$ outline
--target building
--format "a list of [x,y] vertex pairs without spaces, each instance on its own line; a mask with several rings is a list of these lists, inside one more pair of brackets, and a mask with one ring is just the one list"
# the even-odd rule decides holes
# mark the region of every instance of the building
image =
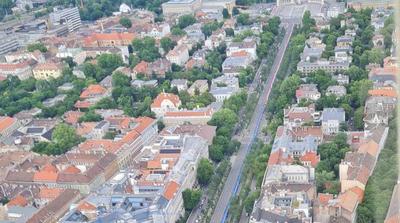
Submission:
[[189,59],[189,51],[187,46],[182,44],[177,46],[166,55],[166,59],[171,62],[169,63],[180,65],[178,66],[183,66]]
[[364,111],[364,128],[367,129],[374,129],[376,126],[381,125],[387,125],[389,122],[390,116],[391,118],[393,114],[392,114],[396,106],[397,102],[397,98],[393,97],[381,96],[372,96],[367,99],[367,100],[365,104]]
[[173,14],[192,14],[196,11],[200,9],[202,4],[202,0],[171,0],[162,4],[162,8],[163,14],[167,16]]
[[319,70],[323,70],[329,73],[334,73],[347,70],[349,68],[350,64],[348,61],[342,62],[331,61],[325,60],[319,60],[314,62],[300,61],[297,66],[297,70],[306,75],[311,74],[309,73],[315,72]]
[[321,93],[319,92],[316,84],[301,84],[297,90],[296,91],[296,95],[297,103],[301,102],[302,100],[311,101],[316,101],[321,97]]
[[147,27],[146,27],[147,29],[143,32],[141,32],[142,39],[144,37],[150,37],[154,38],[158,40],[170,34],[170,25],[167,23],[164,23],[160,24],[154,24]]
[[115,33],[94,33],[84,39],[84,46],[89,47],[109,47],[126,46],[130,45],[135,37],[136,36],[132,33],[119,33],[113,32]]
[[256,201],[250,219],[249,223],[280,222],[311,222],[312,216],[312,201],[315,195],[315,186],[313,185],[314,177],[314,168],[306,167],[299,165],[273,165],[268,167],[263,179],[260,198]]
[[188,80],[184,79],[173,79],[171,82],[171,88],[177,87],[178,91],[186,91],[188,88]]
[[227,57],[224,61],[222,65],[222,71],[224,75],[231,76],[238,76],[243,69],[251,65],[252,60],[249,54],[244,52],[243,54],[241,53],[240,55],[236,55],[233,57]]
[[343,108],[324,108],[322,112],[321,119],[322,129],[324,134],[327,135],[332,135],[338,133],[340,130],[340,124],[345,122],[345,112]]
[[171,111],[165,113],[163,119],[164,124],[168,126],[175,125],[191,124],[192,125],[205,125],[211,120],[213,113],[214,115],[214,110],[208,107],[204,108],[199,108],[191,110],[187,110]]
[[49,80],[51,78],[55,78],[53,79],[60,77],[62,74],[62,67],[58,64],[50,62],[46,62],[48,63],[42,63],[37,65],[33,70],[33,76],[37,79],[45,80]]
[[206,80],[197,80],[188,88],[187,92],[192,96],[196,95],[197,93],[201,94],[208,91],[209,90],[208,81]]
[[337,198],[333,198],[330,194],[319,194],[314,205],[314,222],[346,222],[351,223],[356,222],[356,218],[357,214],[356,210],[358,206],[358,204],[362,201],[363,193],[359,188],[355,187],[353,190],[349,190],[344,193],[341,193]]
[[211,50],[212,50],[218,47],[221,43],[225,41],[226,35],[225,31],[223,29],[220,29],[213,31],[213,33],[205,40],[204,45],[206,49]]
[[344,2],[330,2],[327,10],[326,15],[330,18],[335,18],[342,14],[346,11],[346,6]]
[[394,1],[390,0],[348,0],[347,3],[347,7],[349,8],[353,8],[357,10],[369,8],[392,8],[396,7],[396,5]]
[[[139,165],[119,172],[105,183],[97,190],[71,209],[60,222],[67,223],[76,216],[83,219],[88,219],[92,221],[108,222],[123,221],[168,223],[177,221],[184,212],[183,205],[182,191],[192,188],[195,183],[197,166],[200,159],[208,157],[208,145],[207,140],[200,136],[184,132],[166,132],[154,142],[149,144],[141,150],[136,161]],[[118,194],[117,197],[110,194]]]
[[202,0],[202,9],[211,10],[218,10],[222,11],[225,7],[231,15],[232,11],[236,4],[235,0]]
[[324,0],[305,0],[307,1],[301,0],[277,0],[277,6],[281,6],[294,5],[299,5],[306,2],[309,3],[315,3],[324,4]]
[[9,75],[11,76],[15,76],[22,80],[24,80],[32,76],[32,69],[30,65],[27,61],[22,61],[24,62],[6,63],[0,63],[0,74],[7,76]]
[[215,98],[217,102],[223,102],[223,101],[239,91],[240,90],[239,85],[239,81],[237,77],[232,77],[223,75],[212,80],[210,91],[210,92]]
[[68,30],[70,32],[77,30],[81,27],[81,20],[78,7],[61,9],[54,8],[54,10],[49,16],[50,23],[52,26],[56,26],[62,24],[67,24]]
[[249,38],[245,38],[242,42],[234,42],[230,43],[226,50],[226,53],[228,57],[234,56],[232,55],[234,54],[243,51],[248,53],[251,57],[253,60],[257,58],[257,43],[255,39],[253,38],[247,37]]
[[15,130],[21,126],[21,123],[15,118],[10,117],[6,116],[0,116],[0,139],[2,142],[5,138],[10,136]]
[[339,98],[345,96],[347,92],[345,87],[341,85],[332,85],[334,86],[329,86],[326,91],[326,95],[328,96],[333,95]]
[[10,38],[10,36],[1,36],[0,34],[0,55],[3,55],[10,52],[17,50],[19,48],[19,44],[15,38]]
[[137,80],[132,80],[131,82],[131,86],[134,87],[139,88],[146,87],[153,88],[158,86],[158,84],[157,80],[150,80],[146,81],[135,79]]
[[166,93],[162,92],[154,99],[152,104],[151,105],[151,111],[155,113],[158,118],[159,116],[159,118],[164,116],[166,112],[176,111],[178,110],[181,103],[179,96],[175,95],[171,93]]
[[345,85],[349,84],[349,76],[347,75],[341,74],[337,74],[339,75],[333,75],[332,78],[337,81],[339,85]]
[[290,127],[291,128],[304,126],[302,125],[306,124],[310,124],[318,123],[320,118],[320,112],[315,111],[315,104],[311,104],[307,107],[299,107],[295,105],[292,106],[286,109],[284,109],[284,118],[283,122],[284,126]]
[[91,106],[96,104],[96,103],[102,99],[111,95],[111,89],[108,89],[98,84],[92,84],[82,91],[80,96],[80,100],[76,101],[75,105],[74,106],[79,109],[87,109]]

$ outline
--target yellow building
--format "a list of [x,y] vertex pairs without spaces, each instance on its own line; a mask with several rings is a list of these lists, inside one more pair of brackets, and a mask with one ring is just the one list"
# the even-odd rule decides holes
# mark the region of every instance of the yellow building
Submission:
[[51,78],[57,78],[61,76],[62,72],[62,68],[59,64],[53,63],[40,63],[42,64],[38,64],[33,70],[33,75],[35,79],[47,80]]

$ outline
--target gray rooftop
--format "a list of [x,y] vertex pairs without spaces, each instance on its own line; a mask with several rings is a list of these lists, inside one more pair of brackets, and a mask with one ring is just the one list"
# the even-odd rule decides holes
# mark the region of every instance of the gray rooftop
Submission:
[[345,120],[345,112],[343,108],[324,108],[322,114],[322,121],[337,120],[340,122],[344,122]]

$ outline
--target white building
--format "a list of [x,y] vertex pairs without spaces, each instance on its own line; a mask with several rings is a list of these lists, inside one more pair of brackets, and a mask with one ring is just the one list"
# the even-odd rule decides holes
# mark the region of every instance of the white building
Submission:
[[321,120],[323,133],[326,135],[332,135],[338,133],[340,130],[340,124],[345,122],[345,112],[343,108],[324,108],[322,113]]
[[68,27],[68,32],[72,32],[80,28],[81,26],[81,20],[78,8],[74,7],[75,8],[68,8],[59,10],[56,8],[54,8],[54,12],[50,13],[49,17],[51,25],[57,25],[66,23]]
[[189,59],[189,51],[187,46],[185,45],[178,45],[166,55],[166,59],[172,63],[177,64],[175,65],[183,66]]

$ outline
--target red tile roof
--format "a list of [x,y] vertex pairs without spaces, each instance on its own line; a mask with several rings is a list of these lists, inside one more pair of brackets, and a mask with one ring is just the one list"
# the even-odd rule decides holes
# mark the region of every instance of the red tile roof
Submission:
[[96,210],[96,206],[86,201],[82,201],[84,202],[81,202],[77,208],[80,211],[94,211]]
[[379,150],[379,146],[375,141],[371,140],[368,141],[368,142],[361,144],[359,148],[358,147],[358,152],[363,153],[368,153],[373,156],[376,157],[377,157]]
[[26,61],[19,63],[0,63],[0,70],[7,71],[11,71],[19,69],[21,69],[25,68],[29,66],[29,63]]
[[273,152],[271,152],[268,162],[268,166],[270,166],[278,164],[291,164],[293,162],[293,158],[289,155],[286,156],[282,150],[283,149],[278,149],[277,151]]
[[380,96],[393,97],[397,98],[397,94],[396,90],[392,89],[372,89],[374,90],[369,90],[368,93],[369,95],[374,96]]
[[88,108],[93,105],[94,105],[92,102],[88,101],[84,100],[86,101],[76,101],[76,104],[75,102],[74,107],[79,109],[80,108]]
[[196,116],[201,117],[208,116],[212,116],[212,111],[213,110],[209,109],[205,111],[194,111],[190,110],[184,111],[176,111],[166,112],[164,116],[165,118],[170,117],[192,117]]
[[10,200],[7,204],[7,206],[18,206],[23,207],[27,206],[28,202],[25,197],[24,197],[21,195],[17,195],[17,196]]
[[39,198],[42,199],[48,200],[52,200],[56,198],[62,193],[63,189],[58,188],[54,188],[42,187],[39,191]]
[[50,62],[46,62],[48,63],[41,63],[37,65],[34,69],[35,70],[60,70],[61,68],[62,67],[58,64]]
[[169,200],[173,199],[176,193],[178,192],[180,185],[174,181],[170,181],[165,188],[165,190],[163,196],[168,200]]
[[136,65],[133,69],[133,71],[138,73],[147,74],[149,64],[145,61],[142,61]]
[[33,177],[33,181],[40,182],[56,182],[58,177],[58,173],[51,172],[45,171],[38,171],[40,172],[36,172]]
[[70,174],[77,174],[81,173],[80,169],[79,169],[75,166],[74,165],[70,165],[70,166],[66,168],[63,172],[63,173]]
[[86,45],[90,44],[95,41],[110,41],[114,40],[131,41],[135,38],[135,34],[131,33],[118,33],[114,32],[116,33],[93,33],[92,35],[85,38],[84,41]]
[[0,133],[1,133],[7,129],[14,124],[17,120],[14,118],[9,117],[7,116],[3,116],[5,117],[0,117]]
[[171,93],[166,93],[162,92],[156,97],[151,105],[151,108],[160,108],[162,103],[164,100],[168,100],[171,101],[177,108],[181,103],[181,102],[179,98],[180,97],[176,95]]
[[305,162],[310,162],[312,167],[316,168],[317,165],[320,159],[316,152],[313,152],[309,151],[307,152],[303,155],[300,157],[300,161]]
[[356,186],[351,188],[350,187],[350,191],[355,192],[353,193],[357,194],[358,198],[358,201],[361,203],[363,199],[364,195],[364,192],[360,187]]
[[319,192],[318,197],[319,204],[324,205],[324,206],[328,204],[329,200],[333,199],[333,194],[326,194],[320,193]]
[[101,95],[105,93],[107,90],[102,86],[98,84],[93,84],[89,86],[81,93],[80,97],[83,98],[89,98],[97,95]]
[[64,121],[70,124],[74,124],[78,123],[79,118],[84,115],[84,113],[79,111],[69,111],[64,114]]

